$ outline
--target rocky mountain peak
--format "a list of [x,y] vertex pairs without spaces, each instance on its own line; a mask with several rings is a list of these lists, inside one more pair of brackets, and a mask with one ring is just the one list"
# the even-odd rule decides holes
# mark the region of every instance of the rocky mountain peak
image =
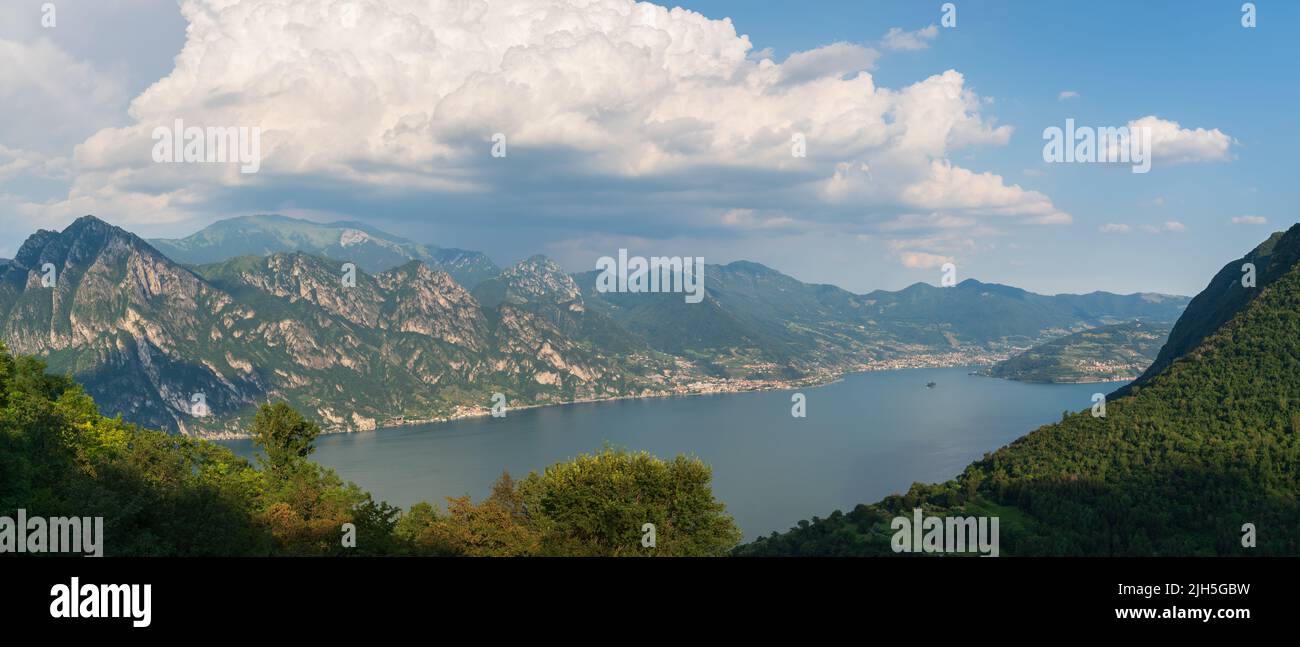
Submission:
[[499,278],[506,284],[507,300],[519,302],[542,301],[557,303],[581,302],[581,290],[573,280],[558,264],[542,255],[535,255],[504,271]]
[[53,263],[56,267],[73,266],[89,266],[102,253],[108,249],[140,251],[158,257],[157,252],[143,240],[131,233],[91,215],[87,215],[77,219],[61,232],[40,229],[26,240],[15,257],[17,263],[30,269],[38,269],[45,263]]

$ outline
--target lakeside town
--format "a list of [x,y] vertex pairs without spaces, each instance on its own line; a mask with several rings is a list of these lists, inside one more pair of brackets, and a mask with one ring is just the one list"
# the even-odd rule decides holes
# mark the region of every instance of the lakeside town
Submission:
[[[507,406],[508,412],[545,407],[608,401],[706,395],[760,391],[773,391],[822,386],[835,382],[852,373],[909,369],[934,368],[975,367],[991,365],[1006,359],[1022,348],[996,351],[980,348],[964,348],[942,353],[923,352],[851,364],[841,369],[826,368],[814,371],[800,378],[788,379],[744,377],[700,377],[696,374],[688,381],[672,382],[673,374],[655,376],[664,387],[660,388],[647,388],[635,393],[569,400],[561,402],[531,403]],[[457,406],[448,416],[425,418],[397,417],[359,429],[325,429],[325,433],[347,433],[355,431],[369,431],[492,416],[491,406]],[[744,365],[743,367],[756,373],[777,368],[774,364],[764,362]],[[682,361],[678,368],[689,368],[691,363]]]

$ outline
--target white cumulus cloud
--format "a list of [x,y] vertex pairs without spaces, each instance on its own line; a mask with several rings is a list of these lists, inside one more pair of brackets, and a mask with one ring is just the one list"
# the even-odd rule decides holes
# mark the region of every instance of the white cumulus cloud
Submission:
[[791,54],[781,66],[783,82],[798,83],[819,78],[840,77],[856,72],[873,69],[880,53],[873,49],[852,43],[839,42],[819,48]]
[[1151,134],[1151,150],[1155,160],[1168,163],[1183,163],[1225,161],[1231,159],[1230,148],[1234,142],[1233,138],[1217,129],[1208,130],[1204,128],[1189,129],[1183,128],[1178,122],[1164,119],[1154,116],[1147,116],[1127,123],[1131,132],[1137,129],[1149,129]]
[[[865,46],[837,42],[776,61],[754,49],[729,20],[629,0],[493,0],[466,3],[419,0],[180,0],[189,27],[174,69],[130,102],[129,123],[97,131],[75,148],[76,179],[65,201],[27,207],[67,216],[109,212],[127,226],[228,215],[230,203],[256,204],[258,209],[334,209],[339,195],[371,204],[392,198],[392,217],[426,218],[433,200],[442,214],[527,211],[529,217],[574,219],[637,216],[633,221],[716,227],[720,211],[724,228],[741,231],[787,227],[784,213],[797,213],[800,222],[869,224],[912,212],[939,213],[950,223],[1058,224],[1071,221],[1046,195],[953,163],[954,150],[1007,144],[1013,130],[981,112],[987,104],[954,69],[896,88],[880,87],[871,73],[879,53]],[[261,128],[261,171],[243,176],[234,164],[154,164],[153,129],[171,126],[179,118],[188,126]],[[901,50],[934,39],[937,27],[887,34],[883,46]],[[492,157],[492,137],[505,136],[506,158]],[[791,153],[795,136],[805,143],[806,157]]]

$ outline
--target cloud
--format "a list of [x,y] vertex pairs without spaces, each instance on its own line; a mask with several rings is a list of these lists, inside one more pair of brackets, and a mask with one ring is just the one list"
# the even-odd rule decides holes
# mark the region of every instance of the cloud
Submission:
[[1161,119],[1155,116],[1147,116],[1127,123],[1130,131],[1141,128],[1151,129],[1151,151],[1156,161],[1173,164],[1182,163],[1225,161],[1232,159],[1229,149],[1236,140],[1217,129],[1209,130],[1198,128],[1194,130],[1181,128],[1178,122]]
[[938,34],[938,27],[934,23],[924,28],[909,32],[897,27],[890,28],[882,40],[882,47],[891,50],[913,51],[927,49]]
[[[959,254],[969,254],[979,250],[982,245],[960,228],[949,228],[918,236],[899,235],[885,241],[886,247],[892,257],[898,260],[902,266],[914,269],[926,269],[940,266],[944,263],[954,262]],[[887,223],[876,228],[879,230],[889,232],[896,228]],[[937,217],[932,215],[926,218]]]
[[64,152],[105,124],[121,120],[120,112],[127,104],[128,95],[118,76],[96,68],[93,64],[76,59],[52,41],[42,38],[29,43],[0,39],[0,81],[0,105],[4,105],[4,118],[0,120],[0,140],[9,146],[50,154]]
[[1267,219],[1261,216],[1247,215],[1237,216],[1231,218],[1231,223],[1239,225],[1263,225],[1267,223]]
[[919,181],[904,187],[901,198],[905,206],[918,209],[956,211],[979,215],[1014,217],[1031,224],[1069,224],[1072,220],[1071,216],[1057,209],[1046,196],[1035,191],[1022,189],[1019,185],[1006,185],[1000,176],[989,173],[977,173],[937,160],[931,163],[930,173]]
[[925,214],[927,215],[911,214],[905,214],[878,224],[875,228],[880,231],[910,231],[944,229],[964,229],[973,227],[978,223],[977,219],[938,213]]
[[1067,90],[1061,91],[1058,95],[1058,101],[1064,101],[1072,99],[1076,99],[1080,97],[1079,93],[1074,91]]
[[816,49],[791,54],[781,66],[783,83],[799,83],[822,78],[839,78],[849,74],[874,68],[879,52],[871,48],[844,42],[839,42]]
[[9,148],[0,143],[0,187],[4,186],[9,182],[18,178],[26,180],[37,179],[67,179],[67,159],[49,156],[33,151]]
[[[435,203],[439,227],[510,229],[540,245],[539,236],[579,236],[598,228],[626,236],[769,235],[797,212],[799,226],[836,228],[849,234],[907,213],[936,213],[968,227],[1053,224],[1071,221],[1046,195],[953,163],[954,151],[1007,144],[1013,129],[982,113],[988,103],[953,69],[895,88],[880,87],[871,73],[879,53],[868,47],[843,42],[789,55],[781,64],[762,54],[728,20],[629,0],[521,0],[464,4],[405,0],[180,0],[189,28],[173,70],[130,101],[129,121],[99,130],[75,147],[72,184],[63,200],[26,202],[21,209],[61,219],[94,212],[148,233],[168,224],[258,210],[353,212],[394,221],[427,223]],[[261,128],[261,172],[245,176],[232,164],[157,164],[152,161],[153,129],[180,119],[193,126]],[[490,155],[497,132],[505,137],[506,157]],[[795,135],[806,141],[806,157],[791,154]],[[938,30],[927,27],[911,37],[929,41]]]
[[[124,113],[129,97],[117,70],[105,70],[74,56],[39,31],[23,42],[0,35],[0,109],[0,216],[6,231],[0,238],[0,257],[13,256],[22,240],[18,238],[38,228],[57,228],[74,219],[67,201],[67,189],[77,178],[70,154],[72,147],[105,125],[126,121]],[[7,32],[28,23],[39,25],[39,13],[23,15],[17,24],[7,23],[0,28]],[[14,19],[15,7],[7,5],[0,12],[0,19]]]
[[[1170,220],[1157,225],[1138,225],[1137,228],[1144,232],[1153,234],[1170,233],[1184,233],[1187,229],[1184,223]],[[1109,234],[1126,234],[1134,231],[1134,226],[1122,223],[1107,223],[1098,227],[1098,231]]]
[[953,262],[951,257],[920,252],[902,252],[899,256],[900,261],[904,267],[916,269],[928,269],[942,266],[943,264]]
[[788,229],[796,224],[796,220],[784,214],[771,214],[761,213],[753,209],[732,209],[725,212],[721,218],[722,224],[729,228],[748,230],[765,229]]
[[1159,225],[1142,225],[1141,228],[1144,232],[1155,234],[1166,233],[1182,233],[1186,231],[1186,227],[1183,223],[1176,221],[1166,221]]

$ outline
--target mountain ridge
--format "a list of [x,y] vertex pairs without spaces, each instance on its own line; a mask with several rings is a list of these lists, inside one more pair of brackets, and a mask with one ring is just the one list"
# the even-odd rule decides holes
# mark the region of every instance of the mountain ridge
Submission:
[[354,262],[362,269],[372,272],[383,271],[413,260],[418,260],[447,271],[468,287],[497,274],[500,269],[484,254],[467,250],[426,245],[393,235],[364,223],[347,220],[323,223],[274,214],[257,214],[220,220],[189,236],[178,239],[154,239],[149,241],[171,259],[180,263],[194,265],[215,263],[238,256],[254,255],[261,256],[279,252],[303,251],[345,262]]
[[[1117,390],[1112,397],[1121,397],[1146,384],[1165,368],[1193,349],[1211,333],[1247,306],[1262,290],[1290,270],[1300,259],[1300,223],[1283,232],[1276,232],[1241,258],[1226,264],[1210,281],[1204,289],[1189,302],[1187,307],[1191,316],[1175,325],[1170,334],[1169,339],[1149,368],[1133,382]],[[1256,288],[1246,288],[1243,284],[1243,269],[1246,262],[1256,266]],[[1281,254],[1273,253],[1280,248]]]
[[[129,232],[92,218],[77,221],[62,233],[37,233],[24,247],[23,262],[55,264],[58,277],[53,288],[42,288],[40,272],[19,264],[7,266],[0,278],[0,335],[17,352],[45,355],[53,370],[75,373],[109,414],[122,413],[128,420],[184,433],[219,436],[241,429],[257,403],[273,397],[287,400],[335,430],[372,429],[395,418],[437,419],[485,413],[494,391],[504,392],[513,404],[544,404],[620,394],[655,386],[643,373],[671,363],[650,357],[635,366],[626,357],[608,357],[571,341],[542,316],[513,306],[485,314],[471,295],[445,273],[415,261],[373,276],[358,270],[354,287],[345,287],[335,261],[298,252],[239,258],[193,269],[178,265]],[[194,403],[207,408],[195,415]]]
[[[351,271],[338,260],[297,250],[235,257],[208,264],[180,265],[136,235],[89,216],[60,232],[38,231],[25,242],[16,261],[0,269],[0,335],[16,352],[46,356],[53,370],[76,374],[106,410],[142,424],[199,435],[233,433],[257,403],[272,397],[286,399],[333,431],[485,414],[495,392],[504,393],[513,407],[585,400],[785,387],[828,382],[849,371],[928,363],[980,362],[1024,342],[1136,311],[1153,316],[1176,317],[1180,303],[1151,303],[1135,297],[1045,297],[1022,291],[1003,299],[975,281],[958,290],[924,287],[902,296],[881,291],[859,296],[831,285],[809,285],[751,261],[706,267],[704,302],[688,305],[679,294],[608,294],[595,289],[593,272],[570,275],[541,255],[528,258],[468,290],[449,273],[422,259],[407,259],[383,272]],[[48,261],[57,267],[57,287],[42,288],[40,266]],[[190,415],[195,395],[202,395],[212,417]],[[1008,313],[1007,321],[983,322],[990,312]]]

